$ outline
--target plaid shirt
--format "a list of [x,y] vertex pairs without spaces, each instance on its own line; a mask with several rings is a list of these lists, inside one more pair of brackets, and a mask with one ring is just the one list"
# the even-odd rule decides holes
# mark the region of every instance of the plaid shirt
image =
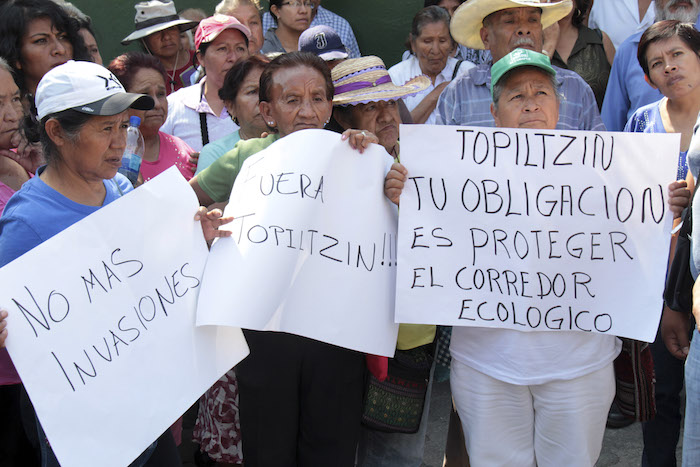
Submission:
[[[451,82],[440,95],[436,110],[436,123],[445,125],[494,127],[495,123],[490,111],[491,98],[491,65],[481,64]],[[560,103],[559,120],[556,128],[567,130],[586,130],[605,131],[592,90],[579,75],[571,71],[553,67],[557,73],[556,77],[562,97]]]
[[[337,32],[348,51],[349,58],[357,58],[361,56],[358,44],[351,26],[345,19],[319,5],[316,14],[309,27],[324,25],[331,27]],[[276,27],[276,21],[268,11],[263,14],[263,31],[267,32],[269,28]]]

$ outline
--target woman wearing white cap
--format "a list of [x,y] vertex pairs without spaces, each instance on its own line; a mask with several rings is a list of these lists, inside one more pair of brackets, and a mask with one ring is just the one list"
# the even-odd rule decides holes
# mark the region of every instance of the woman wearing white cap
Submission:
[[166,82],[166,90],[168,94],[190,84],[190,78],[196,71],[193,65],[193,51],[183,50],[180,40],[180,33],[192,29],[197,26],[197,22],[180,18],[177,14],[174,3],[170,1],[151,0],[135,4],[136,13],[135,18],[135,30],[121,41],[122,45],[127,45],[138,39],[145,51],[159,59],[165,68],[168,78]]
[[[0,221],[0,268],[70,226],[133,189],[128,180],[118,172],[125,145],[129,108],[147,110],[154,106],[151,96],[126,93],[120,82],[106,68],[90,62],[69,61],[47,73],[38,85],[35,97],[40,125],[40,137],[47,163],[8,201]],[[150,457],[157,457],[166,465],[179,465],[180,461],[170,432],[166,431],[134,464],[140,466]],[[221,211],[208,212],[201,207],[194,217],[202,220],[202,227],[208,240],[226,234],[215,229],[229,219],[221,218]],[[42,451],[43,465],[58,466],[49,445],[43,441]],[[39,440],[45,440],[38,423]]]
[[161,129],[162,132],[179,137],[198,152],[205,145],[228,135],[238,129],[219,95],[219,91],[223,85],[226,74],[238,61],[249,56],[248,48],[250,31],[235,18],[225,15],[217,14],[201,21],[195,33],[195,44],[197,60],[205,71],[206,77],[195,85],[180,90],[168,96],[168,117]]

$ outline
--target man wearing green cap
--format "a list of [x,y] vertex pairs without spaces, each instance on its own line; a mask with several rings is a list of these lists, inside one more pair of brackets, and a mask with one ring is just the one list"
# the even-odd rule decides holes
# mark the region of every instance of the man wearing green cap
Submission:
[[[543,48],[543,28],[551,25],[567,15],[573,6],[571,0],[565,0],[549,3],[544,0],[471,0],[462,4],[455,12],[450,27],[451,33],[455,40],[469,48],[490,50],[495,63],[516,48],[541,52]],[[491,96],[491,64],[481,64],[451,82],[440,96],[436,109],[438,124],[481,126],[494,126],[494,121],[490,112]],[[580,76],[571,71],[553,67],[562,97],[560,103],[557,129],[578,130],[604,130],[593,92]]]
[[[470,327],[454,327],[450,349],[452,354],[451,381],[452,395],[463,426],[466,446],[471,466],[574,466],[589,467],[594,465],[600,453],[608,411],[615,393],[613,361],[620,351],[620,342],[615,336],[580,332],[523,332],[506,329]],[[554,129],[559,119],[560,100],[556,72],[545,55],[530,50],[517,48],[493,64],[489,84],[494,96],[489,112],[496,127]],[[387,176],[385,183],[385,195],[397,204],[407,176],[406,168],[396,162]]]

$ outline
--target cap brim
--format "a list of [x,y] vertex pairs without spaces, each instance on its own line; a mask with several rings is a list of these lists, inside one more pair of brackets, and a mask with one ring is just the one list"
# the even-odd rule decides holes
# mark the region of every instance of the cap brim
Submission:
[[328,51],[330,52],[326,52],[319,55],[318,56],[325,61],[344,59],[348,58],[348,53],[341,51]]
[[182,32],[195,28],[200,23],[184,19],[178,19],[180,20],[175,20],[157,24],[141,29],[137,30],[133,32],[121,41],[121,45],[127,45],[133,41],[139,39],[146,37],[152,34],[169,28],[177,25],[181,33]]
[[139,110],[149,110],[153,108],[155,104],[153,98],[144,94],[126,93],[120,92],[95,102],[72,108],[79,112],[92,115],[107,116],[115,115],[121,113],[129,108],[133,108]]
[[485,49],[480,32],[483,25],[483,19],[491,14],[504,9],[528,7],[540,8],[542,12],[541,21],[543,29],[550,26],[566,16],[573,9],[572,0],[562,0],[556,3],[541,3],[525,0],[471,0],[465,2],[456,9],[450,24],[450,31],[453,38],[459,43],[469,48],[476,49]]
[[387,83],[358,90],[344,93],[334,96],[333,101],[333,105],[357,105],[372,102],[393,100],[414,95],[428,88],[431,83],[430,79],[424,75],[420,75],[410,80],[403,85],[399,86],[392,83]]

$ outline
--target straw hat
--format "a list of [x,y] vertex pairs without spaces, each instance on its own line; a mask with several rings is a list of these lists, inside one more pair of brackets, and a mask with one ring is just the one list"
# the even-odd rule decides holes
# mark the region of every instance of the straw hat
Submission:
[[429,87],[432,81],[426,76],[420,75],[399,86],[393,83],[383,62],[378,56],[369,56],[347,60],[334,67],[332,71],[332,77],[335,88],[335,94],[333,100],[333,105],[354,105],[376,101],[387,101],[413,95]]
[[555,23],[566,16],[572,9],[572,0],[564,0],[554,3],[548,3],[544,0],[468,0],[458,7],[455,11],[450,24],[450,31],[454,39],[464,46],[475,49],[486,49],[479,32],[483,26],[483,19],[493,13],[505,9],[525,7],[533,7],[542,9],[541,23],[543,29]]
[[136,13],[135,18],[135,31],[121,41],[122,45],[127,45],[133,41],[139,39],[146,37],[156,32],[164,30],[177,25],[182,33],[197,26],[199,22],[182,19],[178,16],[173,1],[151,0],[135,4]]

